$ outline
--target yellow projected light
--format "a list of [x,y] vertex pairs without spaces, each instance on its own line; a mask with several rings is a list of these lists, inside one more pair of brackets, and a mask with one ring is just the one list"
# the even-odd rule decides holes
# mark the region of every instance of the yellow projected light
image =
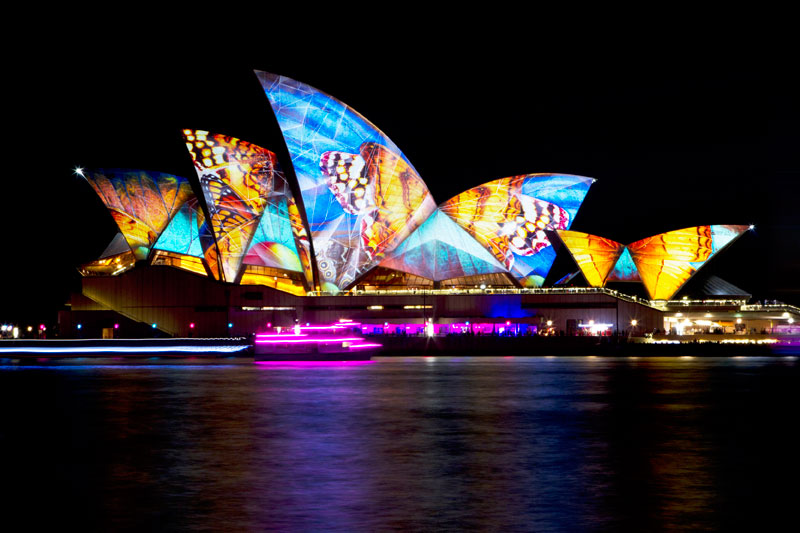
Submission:
[[274,186],[276,157],[272,152],[253,144],[228,136],[211,134],[201,130],[183,130],[187,148],[192,156],[210,214],[210,220],[217,246],[209,246],[204,251],[206,260],[215,276],[224,281],[235,282],[244,256],[256,230],[267,201],[267,197]]
[[625,248],[622,244],[609,239],[585,233],[565,230],[558,230],[558,234],[580,269],[590,286],[595,287],[603,287],[609,275]]
[[594,287],[603,287],[609,280],[620,281],[613,275],[623,253],[629,253],[638,275],[653,300],[668,300],[716,253],[728,245],[751,227],[744,225],[707,225],[681,229],[645,238],[625,246],[612,240],[580,232],[562,231],[557,232],[577,264],[589,284]]
[[83,171],[80,173],[94,189],[108,209],[138,261],[144,259],[150,254],[150,250],[172,217],[191,196],[191,187],[185,178],[162,173],[123,169],[100,169]]

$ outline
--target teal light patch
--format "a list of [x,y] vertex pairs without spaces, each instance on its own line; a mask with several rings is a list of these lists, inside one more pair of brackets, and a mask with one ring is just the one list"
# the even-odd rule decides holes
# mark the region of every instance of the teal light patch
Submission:
[[381,266],[406,272],[436,281],[480,274],[506,272],[506,270],[494,257],[455,222],[438,209],[413,233],[381,262]]
[[638,271],[634,263],[628,248],[626,247],[617,262],[614,268],[605,281],[641,281]]
[[166,251],[188,255],[199,258],[203,258],[203,252],[199,237],[197,214],[187,201],[173,217],[154,245],[154,249]]

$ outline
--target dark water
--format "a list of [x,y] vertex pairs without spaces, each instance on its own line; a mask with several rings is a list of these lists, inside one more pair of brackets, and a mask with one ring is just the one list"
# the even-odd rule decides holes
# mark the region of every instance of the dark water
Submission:
[[575,531],[796,530],[800,441],[796,429],[800,399],[800,362],[792,358],[700,359],[608,359],[580,358],[391,359],[365,364],[257,365],[238,358],[210,363],[77,363],[31,366],[0,365],[3,525],[24,522],[26,530],[77,525],[80,530],[207,530],[356,531],[405,530]]

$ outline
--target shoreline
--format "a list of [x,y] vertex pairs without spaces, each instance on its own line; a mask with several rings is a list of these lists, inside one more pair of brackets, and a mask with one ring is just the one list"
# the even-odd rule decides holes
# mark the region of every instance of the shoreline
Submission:
[[[543,356],[664,357],[800,356],[800,343],[795,339],[771,343],[722,338],[717,341],[706,340],[646,342],[638,338],[634,339],[610,337],[502,337],[482,336],[424,337],[396,337],[386,336],[379,339],[383,346],[372,356],[385,358],[418,356],[467,357],[539,357]],[[253,347],[249,338],[192,339],[183,338],[139,339],[32,339],[0,340],[0,359],[52,359],[86,357],[119,357],[127,359],[140,359],[153,357],[207,359],[234,357],[253,358]]]

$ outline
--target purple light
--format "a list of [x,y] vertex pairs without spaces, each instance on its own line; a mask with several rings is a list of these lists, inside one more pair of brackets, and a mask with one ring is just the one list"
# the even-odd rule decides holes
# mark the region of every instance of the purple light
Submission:
[[291,343],[308,343],[331,342],[362,341],[363,339],[359,337],[348,337],[344,338],[338,337],[316,337],[318,338],[296,339],[284,339],[262,340],[256,340],[255,344],[268,344]]
[[173,352],[182,353],[205,353],[209,352],[220,353],[231,353],[244,350],[248,347],[241,345],[224,346],[174,345],[166,346],[92,346],[70,347],[65,346],[4,348],[6,347],[0,347],[0,352],[19,353],[55,354],[66,353],[155,353]]
[[342,325],[320,326],[301,326],[300,329],[303,330],[334,330],[346,328],[351,326],[348,324],[344,324]]
[[255,338],[288,338],[307,337],[307,334],[301,334],[287,333],[285,334],[257,334]]
[[350,348],[363,348],[378,347],[382,347],[382,345],[377,343],[366,343],[364,344],[354,344],[350,345]]
[[357,366],[373,364],[375,362],[370,360],[362,361],[343,360],[339,361],[256,361],[255,364],[264,366],[295,367],[327,367],[350,366]]

